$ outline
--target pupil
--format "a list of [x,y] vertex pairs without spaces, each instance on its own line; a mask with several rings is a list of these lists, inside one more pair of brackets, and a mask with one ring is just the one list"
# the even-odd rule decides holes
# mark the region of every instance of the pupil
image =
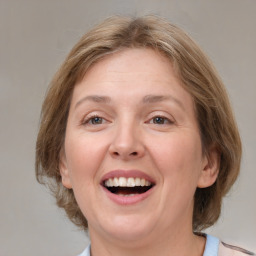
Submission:
[[156,117],[154,121],[154,123],[159,124],[163,124],[164,122],[164,118],[160,117]]
[[95,124],[100,124],[102,122],[102,118],[98,117],[94,117],[92,120],[92,123]]

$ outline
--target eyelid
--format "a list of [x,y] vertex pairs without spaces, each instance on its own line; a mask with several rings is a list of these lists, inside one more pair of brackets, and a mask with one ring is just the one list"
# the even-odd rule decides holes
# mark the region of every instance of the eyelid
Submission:
[[[80,125],[86,126],[87,125],[94,126],[98,126],[106,123],[107,121],[108,123],[108,119],[103,115],[105,114],[99,113],[90,113],[83,116],[83,117],[80,122]],[[101,118],[103,121],[103,123],[97,124],[88,123],[94,118]]]
[[[156,116],[150,119],[149,122],[150,124],[159,125],[170,125],[174,123],[173,121],[166,117],[162,116],[158,116],[160,115]],[[153,119],[158,118],[159,118],[163,119],[163,123],[159,123],[153,121],[156,121]]]
[[154,118],[158,117],[162,118],[166,120],[168,120],[168,124],[161,124],[164,125],[172,124],[176,123],[176,121],[173,116],[168,113],[165,113],[156,111],[150,114],[148,119],[147,119],[146,123],[150,123],[150,120],[151,122]]
[[[97,115],[95,115],[93,116],[88,117],[84,120],[83,124],[90,124],[88,123],[94,119],[94,118],[98,118],[102,120],[106,120],[105,119]],[[90,123],[92,125],[94,125],[95,124]],[[96,123],[95,126],[96,125],[97,125]]]

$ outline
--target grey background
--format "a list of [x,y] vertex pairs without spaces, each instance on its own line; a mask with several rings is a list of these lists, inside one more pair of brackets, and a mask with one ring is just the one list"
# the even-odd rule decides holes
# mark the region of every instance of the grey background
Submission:
[[73,45],[87,29],[112,14],[129,14],[138,15],[153,13],[161,15],[184,28],[203,48],[212,59],[228,89],[240,129],[244,147],[242,170],[239,181],[225,200],[221,219],[215,227],[208,231],[224,240],[256,251],[256,134],[256,28],[256,0],[168,0],[164,1],[142,0],[98,0],[94,1],[84,0],[0,0],[0,161],[1,176],[0,183],[0,255],[7,256],[22,255],[30,256],[34,255],[41,256],[75,255],[83,250],[88,242],[87,237],[67,220],[64,213],[56,207],[54,201],[45,188],[36,183],[34,175],[34,151],[41,106],[49,81]]

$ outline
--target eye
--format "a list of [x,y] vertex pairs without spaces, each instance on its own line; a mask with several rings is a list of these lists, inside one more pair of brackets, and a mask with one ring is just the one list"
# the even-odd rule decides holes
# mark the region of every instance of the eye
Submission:
[[99,117],[95,117],[91,118],[89,122],[92,124],[102,124],[103,120],[103,118]]
[[149,122],[149,123],[154,124],[160,125],[171,124],[174,122],[172,121],[168,118],[163,116],[156,116],[152,118]]
[[95,115],[96,116],[90,116],[86,118],[83,122],[84,125],[99,125],[105,123],[106,121],[105,119],[99,116]]

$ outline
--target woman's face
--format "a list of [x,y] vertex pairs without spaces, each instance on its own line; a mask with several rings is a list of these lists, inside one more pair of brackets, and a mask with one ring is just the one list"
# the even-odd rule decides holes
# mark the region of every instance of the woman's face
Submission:
[[88,71],[83,79],[74,88],[67,125],[64,152],[61,158],[60,168],[64,186],[73,189],[77,202],[88,222],[91,236],[103,236],[113,239],[135,240],[153,236],[160,237],[164,234],[175,230],[192,229],[193,196],[197,186],[207,186],[214,181],[205,178],[208,169],[208,161],[202,154],[202,147],[192,97],[183,88],[174,73],[172,65],[167,59],[154,51],[149,49],[127,49],[107,57],[96,64]]

